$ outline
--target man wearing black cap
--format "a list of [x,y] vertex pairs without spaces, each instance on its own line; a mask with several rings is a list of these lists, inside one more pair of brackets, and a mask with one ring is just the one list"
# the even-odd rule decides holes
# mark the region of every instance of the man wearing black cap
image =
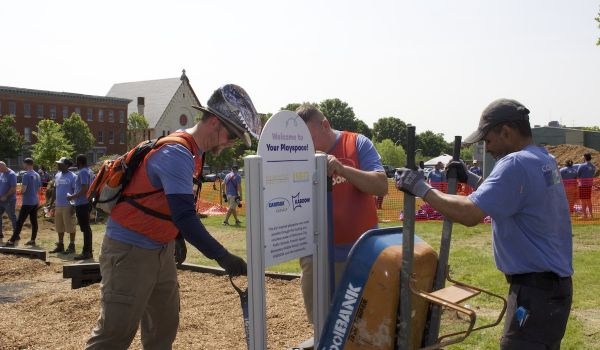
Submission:
[[450,166],[457,170],[459,181],[471,185],[476,191],[466,197],[446,194],[431,188],[416,171],[403,168],[397,182],[398,189],[422,198],[449,219],[467,226],[475,226],[487,215],[492,217],[493,248],[497,268],[504,273],[510,285],[505,326],[501,342],[501,349],[559,349],[561,340],[564,334],[572,300],[572,232],[567,199],[555,159],[543,148],[533,145],[529,119],[529,110],[515,100],[500,99],[493,102],[483,111],[478,129],[464,141],[467,145],[484,139],[487,150],[498,162],[485,182],[481,177],[467,170],[463,162],[453,162]]
[[[55,210],[55,226],[58,237],[58,241],[54,250],[49,253],[58,253],[71,254],[75,253],[75,226],[74,209],[68,197],[68,196],[74,192],[76,176],[73,172],[69,171],[69,167],[73,164],[67,157],[61,157],[56,163],[59,170],[55,176],[54,182],[55,186],[54,196]],[[64,235],[67,231],[70,236],[70,243],[65,251],[64,246]]]
[[143,349],[171,349],[176,336],[179,322],[179,289],[176,270],[175,252],[178,233],[207,257],[215,260],[230,276],[245,275],[247,268],[244,260],[232,254],[209,234],[196,215],[193,186],[193,181],[197,181],[202,170],[201,160],[205,151],[218,155],[225,147],[231,147],[239,138],[250,146],[251,136],[258,138],[261,127],[260,120],[250,98],[242,88],[236,85],[228,84],[216,90],[209,100],[206,107],[195,107],[202,112],[201,121],[193,127],[170,135],[181,139],[182,143],[167,143],[151,151],[140,164],[127,187],[123,191],[122,199],[111,211],[99,259],[102,278],[102,311],[85,349],[128,349],[141,323],[141,341]]

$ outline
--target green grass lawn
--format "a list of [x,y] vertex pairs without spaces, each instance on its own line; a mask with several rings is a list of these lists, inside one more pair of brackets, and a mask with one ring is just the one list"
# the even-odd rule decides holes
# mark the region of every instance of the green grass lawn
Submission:
[[[600,349],[600,299],[598,295],[600,288],[600,225],[575,225],[573,229],[574,239],[574,263],[575,273],[573,277],[574,289],[573,305],[566,335],[562,344],[562,349]],[[482,288],[506,297],[508,286],[503,275],[496,268],[494,263],[491,242],[491,230],[490,225],[484,224],[470,228],[455,224],[452,236],[453,240],[450,257],[451,275],[454,279]],[[214,237],[233,253],[245,257],[246,246],[245,217],[240,217],[244,223],[239,227],[222,225],[223,216],[213,216],[202,220]],[[448,347],[452,349],[497,349],[503,322],[499,326],[476,333],[460,344]],[[499,303],[488,297],[480,296],[468,301],[468,305],[478,311],[478,322],[490,322],[499,311]],[[416,222],[416,234],[437,250],[439,247],[441,222]],[[216,266],[215,262],[206,258],[192,247],[188,245],[188,262],[192,263]],[[299,273],[298,261],[294,260],[269,268],[271,271]],[[94,250],[97,259],[104,231],[104,225],[93,225],[94,237]],[[450,322],[442,328],[442,332],[458,328],[461,321],[450,313],[446,313],[444,319]],[[40,235],[39,244],[47,249],[51,249],[55,240],[54,235]],[[81,248],[81,237],[78,233],[78,252]],[[392,224],[382,224],[382,227],[397,226]]]

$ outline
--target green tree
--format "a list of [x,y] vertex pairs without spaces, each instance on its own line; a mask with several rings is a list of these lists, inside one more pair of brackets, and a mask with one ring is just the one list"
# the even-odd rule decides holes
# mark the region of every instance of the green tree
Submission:
[[37,164],[44,166],[49,169],[53,169],[54,162],[62,157],[68,157],[73,154],[73,146],[68,140],[59,124],[49,119],[45,119],[40,121],[37,125],[38,130],[33,132],[37,139],[37,141],[32,147],[32,156],[36,161]]
[[[598,15],[599,16],[594,19],[598,22],[598,26],[600,29],[600,11],[599,9]],[[599,45],[600,45],[600,38],[598,38],[598,40],[596,44]]]
[[16,128],[14,127],[15,121],[14,117],[10,115],[6,115],[0,118],[0,160],[5,160],[8,158],[15,158],[21,153],[24,140],[23,136],[17,132]]
[[407,126],[405,122],[398,118],[394,117],[385,117],[380,119],[374,123],[373,128],[374,137],[375,141],[380,142],[385,139],[389,139],[396,143],[400,143],[402,147],[406,148],[406,134]]
[[471,162],[473,159],[474,150],[475,148],[475,144],[471,145],[470,146],[461,148],[460,157],[460,158],[466,162]]
[[343,130],[355,132],[358,130],[358,126],[357,119],[353,110],[347,103],[337,98],[332,99],[326,99],[319,104],[319,108],[328,120],[333,128],[339,130]]
[[382,140],[384,141],[374,143],[375,147],[382,159],[382,163],[396,167],[403,167],[406,163],[406,153],[401,145],[396,145],[393,141],[389,139]]
[[584,127],[581,129],[588,131],[593,131],[600,132],[600,126],[592,126],[590,127]]
[[372,139],[373,135],[372,129],[369,128],[367,124],[363,121],[359,119],[357,119],[357,128],[356,132],[357,132],[367,137],[367,138]]
[[285,106],[280,108],[282,109],[279,110],[283,110],[294,111],[303,104],[301,103],[289,103]]
[[94,147],[95,139],[87,123],[77,113],[72,113],[70,117],[66,118],[63,122],[62,129],[66,138],[73,146],[74,156],[78,154],[85,154]]
[[[149,125],[144,115],[140,114],[136,112],[134,112],[129,115],[128,120],[127,127],[129,130],[136,129],[145,129],[149,128]],[[197,120],[198,116],[196,116]]]
[[447,151],[448,143],[444,139],[442,133],[434,133],[428,130],[424,132],[416,135],[416,147],[421,150],[421,154],[425,157],[436,157]]

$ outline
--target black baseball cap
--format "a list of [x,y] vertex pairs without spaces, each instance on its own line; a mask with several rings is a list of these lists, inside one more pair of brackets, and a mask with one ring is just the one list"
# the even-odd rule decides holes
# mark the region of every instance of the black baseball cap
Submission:
[[490,129],[503,122],[525,120],[529,121],[529,110],[517,100],[501,98],[494,101],[487,106],[482,113],[477,130],[464,139],[463,144],[472,144],[482,140]]

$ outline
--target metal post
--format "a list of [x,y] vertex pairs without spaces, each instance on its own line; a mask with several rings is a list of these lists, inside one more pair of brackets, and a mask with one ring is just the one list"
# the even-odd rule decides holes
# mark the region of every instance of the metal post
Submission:
[[[412,312],[411,299],[412,295],[409,286],[410,279],[413,271],[415,210],[415,196],[404,193],[404,220],[402,233],[403,245],[402,261],[400,283],[399,323],[397,329],[397,339],[396,350],[402,350],[412,349],[411,345],[411,316]],[[416,170],[415,163],[415,126],[407,126],[407,168]]]
[[[447,268],[448,264],[451,241],[451,237],[453,225],[452,221],[445,218],[443,224],[438,262],[435,279],[433,287],[434,291],[444,288]],[[431,304],[429,320],[429,325],[426,336],[425,343],[428,346],[436,343],[438,339],[442,309],[439,305]],[[448,185],[447,194],[456,194],[457,175],[455,169],[451,169],[448,173]],[[460,160],[461,136],[455,136],[453,154],[453,160],[457,161]]]
[[313,313],[315,350],[317,349],[321,331],[325,324],[331,301],[331,291],[332,287],[330,282],[332,278],[329,253],[329,240],[327,210],[327,154],[317,154],[315,157],[315,164],[316,168],[313,179],[314,217],[314,239],[315,247],[313,255]]
[[247,230],[246,234],[247,244],[248,284],[249,312],[249,350],[262,350],[267,349],[266,340],[265,282],[264,277],[265,266],[264,261],[264,253],[265,245],[264,243],[262,214],[263,206],[262,161],[262,157],[254,155],[244,157],[245,181],[245,197],[247,202],[246,209]]

